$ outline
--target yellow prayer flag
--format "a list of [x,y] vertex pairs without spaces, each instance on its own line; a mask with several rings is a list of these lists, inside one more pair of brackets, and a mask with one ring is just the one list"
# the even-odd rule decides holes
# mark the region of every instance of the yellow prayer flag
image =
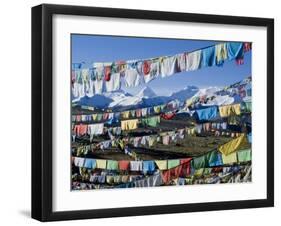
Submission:
[[240,104],[234,104],[232,105],[220,106],[219,108],[220,116],[223,117],[227,117],[231,115],[240,115],[241,113],[241,111]]
[[94,122],[97,118],[97,114],[92,114],[92,118]]
[[234,152],[228,155],[226,155],[222,154],[222,160],[223,164],[228,164],[237,163],[237,152]]
[[241,136],[232,140],[225,144],[224,144],[218,148],[221,153],[225,155],[228,155],[232,153],[237,151],[241,146],[242,145],[246,144],[247,142],[247,140],[245,134],[242,134]]
[[188,107],[192,105],[193,101],[191,98],[189,99],[187,99],[186,102],[186,107]]
[[160,113],[161,110],[161,106],[154,106],[154,112],[156,113]]
[[155,163],[160,170],[166,170],[167,168],[167,160],[155,160]]
[[96,159],[96,168],[102,169],[106,169],[106,162],[108,161],[101,159]]
[[227,59],[228,55],[227,52],[227,48],[226,43],[223,43],[215,45],[216,59],[217,63],[223,62],[223,61]]
[[131,111],[126,111],[122,112],[122,118],[126,118],[125,119],[129,118],[130,112]]
[[132,130],[137,128],[138,120],[139,119],[135,119],[131,120],[121,121],[121,129],[124,130]]

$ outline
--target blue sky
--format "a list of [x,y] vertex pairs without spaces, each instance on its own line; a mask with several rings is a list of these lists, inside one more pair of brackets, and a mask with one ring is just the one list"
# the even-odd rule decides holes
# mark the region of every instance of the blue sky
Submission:
[[[183,52],[191,51],[218,43],[214,41],[188,40],[169,39],[149,38],[143,38],[111,36],[83,35],[76,35],[76,34],[72,36],[72,63],[76,63],[85,62],[84,67],[91,67],[93,62],[110,62],[120,60],[142,59],[167,55],[171,55]],[[218,86],[220,87],[234,83],[243,79],[251,74],[251,51],[245,54],[243,65],[236,65],[235,61],[228,61],[224,63],[223,67],[212,66],[191,72],[182,72],[166,78],[158,78],[142,86],[131,88],[122,87],[125,91],[135,94],[141,90],[145,85],[150,87],[159,95],[168,95],[173,92],[180,90],[189,85],[194,85],[202,88],[212,86]]]

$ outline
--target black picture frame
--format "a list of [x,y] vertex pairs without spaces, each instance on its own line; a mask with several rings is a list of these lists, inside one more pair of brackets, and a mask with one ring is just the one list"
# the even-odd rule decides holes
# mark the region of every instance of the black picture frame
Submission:
[[[274,206],[274,19],[260,18],[196,14],[171,12],[151,11],[124,9],[75,6],[55,5],[43,4],[32,8],[32,218],[42,221],[73,220],[75,219],[98,218],[131,216],[140,215],[162,214],[188,212],[203,211],[236,209],[264,207],[270,207]],[[266,27],[267,31],[267,132],[263,135],[267,137],[267,198],[254,200],[217,202],[186,204],[178,204],[122,208],[118,208],[87,210],[79,210],[56,212],[52,210],[52,111],[52,99],[53,95],[52,90],[52,17],[56,14],[105,17],[118,18],[122,18],[189,22],[231,25],[244,25],[251,26]]]

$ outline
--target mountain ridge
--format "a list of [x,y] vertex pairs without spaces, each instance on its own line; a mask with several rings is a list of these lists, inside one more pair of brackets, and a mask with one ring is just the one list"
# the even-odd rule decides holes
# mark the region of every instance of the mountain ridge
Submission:
[[[197,98],[202,96],[209,97],[215,97],[203,105],[226,105],[242,101],[241,97],[237,94],[231,92],[231,87],[229,91],[227,91],[220,87],[212,86],[205,88],[199,88],[193,85],[189,85],[184,88],[178,91],[172,93],[168,96],[157,96],[155,92],[148,86],[146,86],[139,91],[136,95],[132,95],[128,93],[121,89],[121,90],[116,91],[108,93],[98,94],[91,97],[85,96],[75,103],[79,105],[89,106],[103,109],[108,108],[116,110],[120,110],[133,109],[153,106],[163,104],[176,100],[182,103],[189,99]],[[238,82],[242,83],[246,80],[249,84],[248,78]]]

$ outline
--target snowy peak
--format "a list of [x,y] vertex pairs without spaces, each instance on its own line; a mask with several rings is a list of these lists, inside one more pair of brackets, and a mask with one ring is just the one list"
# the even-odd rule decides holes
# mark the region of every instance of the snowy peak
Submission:
[[188,86],[183,89],[179,91],[175,92],[170,95],[170,99],[177,99],[182,102],[183,102],[187,99],[191,98],[193,96],[199,91],[198,87],[194,86]]
[[147,86],[143,88],[136,96],[140,98],[152,98],[157,96],[155,92],[150,88]]
[[206,97],[212,96],[217,92],[221,90],[221,88],[219,87],[210,87],[206,88],[201,88],[197,94],[195,95],[200,96],[208,96]]
[[136,96],[117,96],[115,97],[114,97],[112,102],[108,105],[108,107],[113,108],[119,107],[132,106],[136,106],[142,103],[142,98],[140,98]]
[[102,94],[105,96],[109,98],[113,99],[117,97],[119,98],[120,97],[127,97],[132,96],[132,95],[128,93],[121,89],[120,90],[104,93]]
[[119,91],[115,91],[108,93],[103,93],[105,94],[103,95],[112,100],[108,105],[108,107],[112,108],[120,106],[126,106],[137,105],[141,103],[143,99],[137,96],[132,96],[132,95],[128,93],[123,90],[117,90]]

